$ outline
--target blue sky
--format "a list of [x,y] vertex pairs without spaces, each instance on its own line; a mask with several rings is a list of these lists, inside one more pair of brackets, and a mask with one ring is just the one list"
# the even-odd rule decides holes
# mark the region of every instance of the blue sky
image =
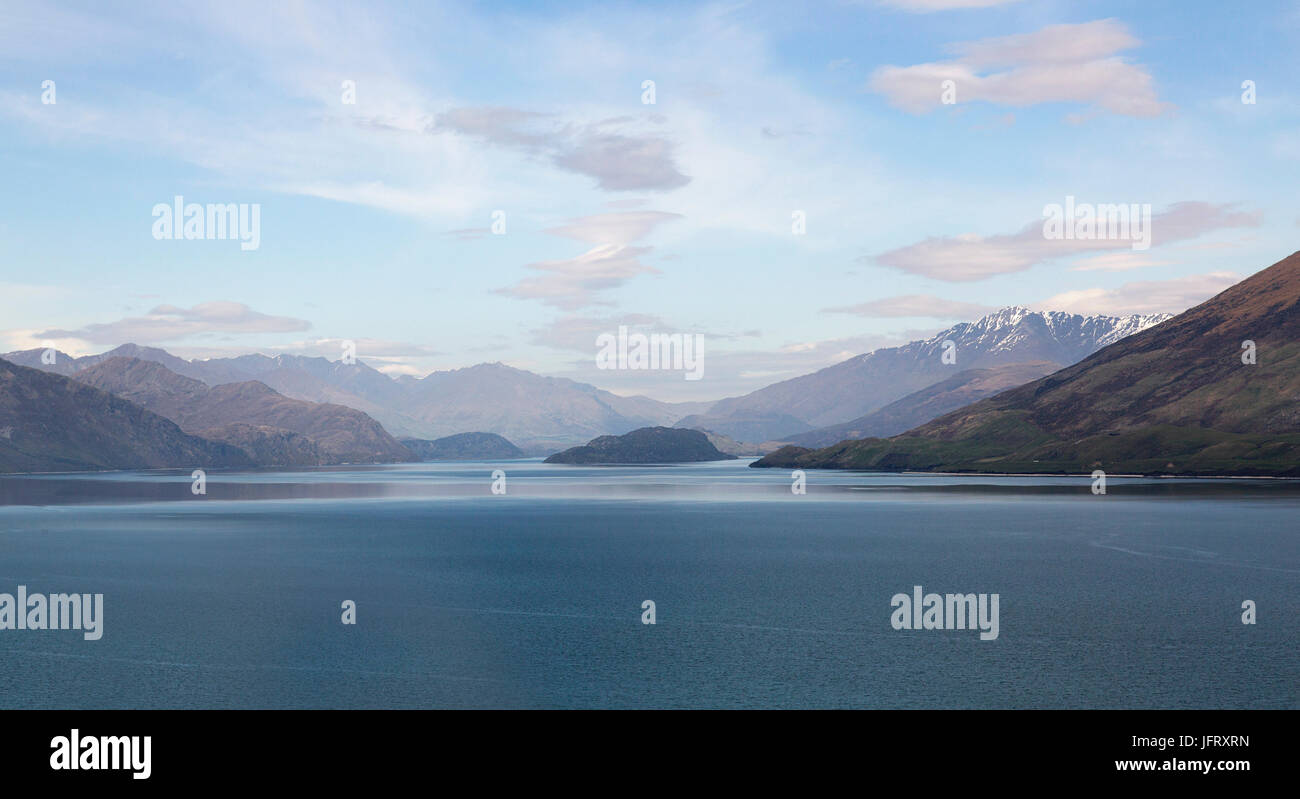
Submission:
[[[395,375],[494,361],[664,399],[711,399],[737,394],[1012,304],[1085,313],[1178,312],[1298,249],[1297,171],[1300,166],[1300,3],[905,0],[817,3],[653,3],[29,3],[19,0],[0,7],[0,164],[9,188],[0,197],[0,352],[47,344],[82,355],[134,340],[190,357],[281,351],[339,357],[341,340],[356,341],[358,357]],[[1154,246],[1142,252],[1114,240],[1090,249],[1042,240],[1043,207],[1072,195],[1081,203],[1150,204]],[[668,373],[596,371],[596,337],[626,323],[643,332],[703,334],[704,380]],[[197,203],[258,203],[261,246],[244,252],[237,241],[155,240],[152,209],[178,195]],[[941,80],[953,79],[956,103],[942,104]],[[793,212],[806,214],[806,234],[792,233]],[[493,211],[504,211],[505,234],[492,234]],[[343,103],[343,81],[355,81],[356,103]],[[1256,103],[1242,103],[1245,80],[1255,81]],[[55,103],[41,102],[45,80],[55,81]],[[645,80],[655,81],[655,104],[643,103]]]

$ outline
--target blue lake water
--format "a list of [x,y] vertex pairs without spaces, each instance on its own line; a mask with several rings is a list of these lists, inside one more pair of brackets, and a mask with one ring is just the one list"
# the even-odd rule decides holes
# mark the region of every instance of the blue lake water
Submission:
[[[1089,478],[930,476],[809,471],[807,495],[792,495],[789,471],[746,469],[747,461],[667,467],[590,468],[547,465],[534,460],[208,474],[207,495],[194,496],[188,471],[0,477],[0,591],[103,593],[104,637],[89,642],[77,631],[0,630],[0,708],[189,708],[480,707],[1295,708],[1300,702],[1300,485],[1290,481],[1110,479],[1106,496],[1093,496]],[[894,630],[890,598],[917,585],[937,593],[998,593],[999,637],[985,642],[973,630]],[[494,468],[506,471],[506,495],[490,493]],[[342,601],[356,601],[357,624],[341,624]],[[1244,600],[1256,602],[1257,624],[1242,624]],[[644,600],[655,601],[656,625],[641,623]]]

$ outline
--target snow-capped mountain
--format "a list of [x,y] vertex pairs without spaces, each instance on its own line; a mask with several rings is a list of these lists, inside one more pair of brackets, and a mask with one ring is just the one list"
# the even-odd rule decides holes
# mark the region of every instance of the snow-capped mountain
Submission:
[[[1003,308],[974,322],[958,324],[927,339],[860,355],[813,373],[777,383],[746,395],[720,401],[703,414],[680,420],[678,426],[699,427],[747,441],[771,440],[853,420],[965,370],[998,367],[1016,363],[1043,362],[1061,367],[1076,363],[1104,346],[1169,319],[1172,315],[1088,316],[1051,311],[1035,311],[1019,306]],[[956,363],[945,363],[942,356],[946,342],[951,341]]]
[[[945,341],[954,341],[958,365],[964,368],[978,368],[1002,363],[1044,360],[1064,365],[1072,364],[1109,344],[1171,318],[1171,314],[1138,315],[1115,317],[1099,315],[1087,316],[1056,311],[1035,311],[1019,306],[1010,306],[970,323],[960,323],[922,342],[913,342],[897,349],[905,351],[915,347],[925,357],[940,351]],[[870,358],[881,350],[858,357],[862,359]],[[1005,355],[1015,356],[1013,361],[1004,360]]]

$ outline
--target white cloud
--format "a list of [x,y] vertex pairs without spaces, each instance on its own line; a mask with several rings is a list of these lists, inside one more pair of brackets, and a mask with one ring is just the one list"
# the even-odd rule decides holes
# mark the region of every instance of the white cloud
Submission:
[[[452,133],[475,137],[495,145],[513,148],[544,157],[560,168],[595,178],[600,189],[611,191],[669,190],[686,185],[691,180],[677,168],[674,144],[665,137],[636,130],[635,119],[630,117],[611,118],[588,124],[560,123],[551,115],[498,107],[455,108],[438,115],[430,129],[434,133]],[[652,115],[640,121],[641,126],[657,119]]]
[[509,288],[498,289],[497,293],[524,299],[535,299],[551,306],[570,311],[597,304],[610,304],[597,297],[599,292],[617,287],[640,274],[656,274],[660,271],[641,262],[641,258],[653,250],[648,246],[631,246],[633,242],[646,236],[659,224],[679,218],[676,214],[647,211],[631,211],[581,217],[546,232],[596,244],[594,248],[574,258],[530,263],[527,268],[544,273],[540,276],[525,278]]
[[253,310],[244,304],[224,301],[212,301],[198,304],[188,309],[167,305],[158,306],[142,317],[132,317],[108,323],[93,323],[74,330],[47,330],[37,334],[40,338],[63,339],[75,339],[96,344],[116,345],[130,342],[146,344],[167,342],[207,333],[265,334],[307,330],[312,326],[309,321],[288,317],[267,315]]
[[956,43],[947,48],[958,55],[956,59],[904,67],[889,65],[875,69],[869,82],[870,89],[885,96],[891,104],[912,113],[925,113],[942,106],[944,80],[954,81],[956,103],[979,101],[1018,107],[1054,102],[1070,102],[1099,107],[1118,115],[1148,117],[1160,114],[1170,106],[1158,99],[1151,76],[1143,67],[1131,64],[1115,54],[1141,44],[1120,21],[1109,19],[1085,23],[1052,25],[1031,33]]
[[[1044,236],[1042,221],[1029,223],[1017,233],[985,237],[974,234],[932,238],[874,256],[874,262],[913,274],[951,282],[978,281],[997,275],[1023,271],[1050,260],[1087,252],[1111,250],[1132,251],[1132,241],[1124,239],[1049,239]],[[1166,211],[1151,215],[1150,232],[1152,246],[1193,238],[1213,230],[1259,226],[1261,217],[1259,213],[1237,211],[1232,204],[1215,205],[1203,202],[1182,202],[1171,205]]]
[[1209,273],[1161,281],[1130,282],[1113,289],[1096,288],[1067,291],[1052,296],[1036,305],[1041,308],[1083,314],[1103,314],[1121,316],[1134,314],[1179,313],[1206,300],[1240,281],[1243,276],[1229,271],[1218,271]]

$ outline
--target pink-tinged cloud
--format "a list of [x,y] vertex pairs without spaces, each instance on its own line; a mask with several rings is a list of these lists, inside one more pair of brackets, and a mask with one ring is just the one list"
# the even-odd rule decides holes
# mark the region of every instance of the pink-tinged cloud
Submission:
[[[1129,239],[1049,239],[1044,236],[1043,220],[1028,223],[1017,233],[984,237],[974,234],[932,238],[874,256],[873,262],[909,273],[950,282],[970,282],[1022,271],[1052,260],[1091,252],[1132,251],[1133,241]],[[1151,247],[1194,238],[1215,230],[1258,226],[1262,217],[1260,213],[1236,211],[1232,204],[1215,205],[1203,202],[1180,202],[1150,217]]]
[[903,67],[890,65],[876,69],[867,86],[897,107],[912,113],[926,113],[944,104],[944,81],[952,81],[957,104],[978,101],[1019,108],[1053,102],[1072,102],[1103,109],[1115,114],[1136,117],[1155,117],[1171,107],[1158,98],[1151,75],[1142,67],[1131,63],[1117,54],[1141,44],[1121,22],[1109,19],[1085,23],[1048,26],[1036,32],[952,44],[947,48],[956,55],[954,59]]
[[1240,281],[1243,276],[1229,271],[1217,271],[1209,273],[1161,281],[1143,281],[1126,283],[1115,289],[1096,288],[1068,291],[1054,295],[1037,304],[1041,308],[1084,314],[1100,314],[1122,316],[1134,314],[1179,313],[1203,302]]
[[572,258],[531,263],[526,267],[542,274],[525,278],[512,286],[496,290],[497,293],[522,299],[533,299],[568,312],[591,306],[610,304],[599,297],[600,292],[615,288],[642,274],[656,274],[660,271],[640,261],[654,248],[647,246],[632,246],[633,242],[649,234],[660,224],[680,218],[677,214],[648,211],[630,211],[577,218],[546,232],[597,245],[584,253]]

